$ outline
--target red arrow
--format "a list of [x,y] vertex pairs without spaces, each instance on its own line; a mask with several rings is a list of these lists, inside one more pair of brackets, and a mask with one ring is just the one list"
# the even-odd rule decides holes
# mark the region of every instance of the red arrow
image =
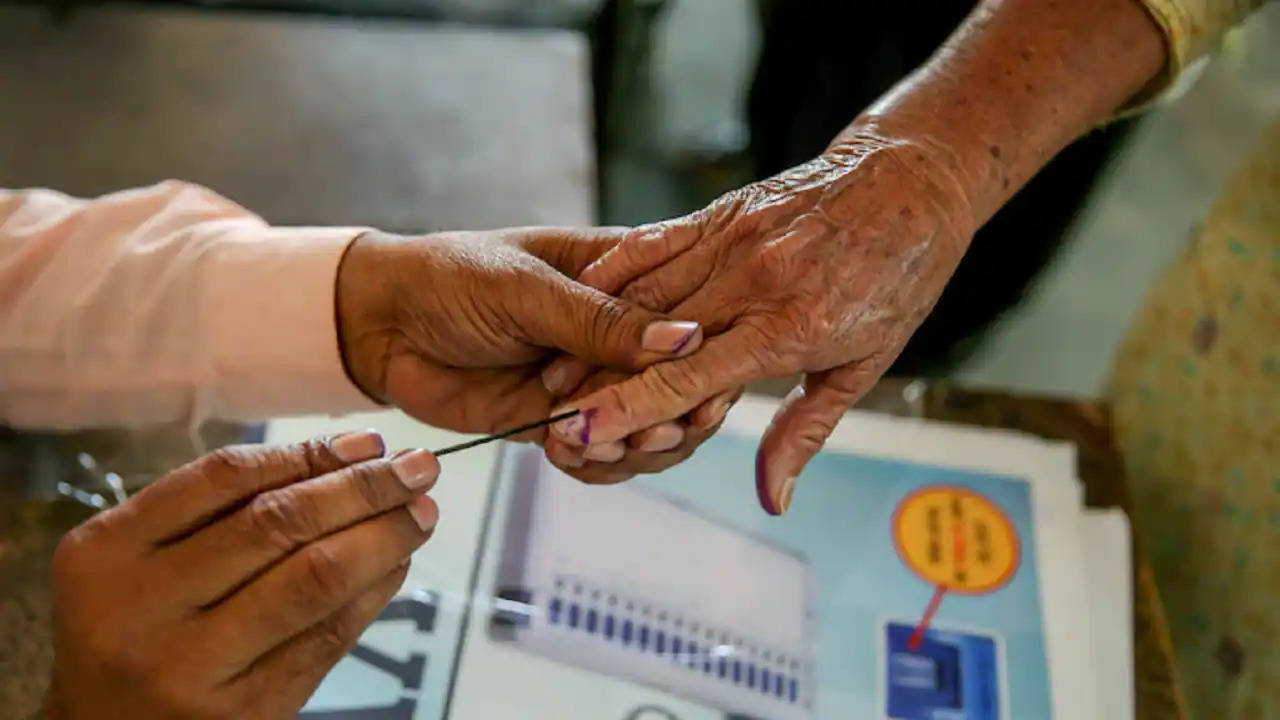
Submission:
[[925,610],[921,619],[910,636],[907,644],[908,650],[915,651],[919,646],[922,640],[923,635],[933,618],[947,589],[944,585],[939,584],[936,588],[934,593]]

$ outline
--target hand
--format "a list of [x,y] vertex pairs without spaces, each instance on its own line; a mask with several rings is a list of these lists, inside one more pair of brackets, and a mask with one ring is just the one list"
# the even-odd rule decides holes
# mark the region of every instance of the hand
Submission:
[[580,275],[580,281],[652,309],[700,322],[709,338],[692,356],[654,366],[637,376],[571,402],[585,412],[557,425],[555,433],[566,445],[604,445],[684,413],[717,394],[733,391],[751,380],[805,373],[803,383],[786,399],[763,438],[757,460],[757,487],[764,509],[777,515],[788,507],[796,476],[827,438],[844,412],[878,380],[932,307],[958,263],[975,228],[974,217],[945,151],[930,141],[881,132],[871,123],[844,135],[820,158],[783,174],[732,193],[694,215],[637,229]]
[[931,60],[880,98],[816,160],[730,195],[692,216],[638,230],[580,276],[581,281],[653,309],[703,323],[708,342],[697,355],[652,367],[638,377],[574,401],[584,412],[555,431],[570,445],[600,444],[676,417],[707,398],[753,379],[804,371],[804,381],[783,404],[766,433],[757,458],[757,488],[764,508],[777,514],[787,508],[798,472],[821,445],[842,414],[886,369],[937,298],[976,229],[1068,142],[1105,120],[1157,78],[1167,59],[1165,36],[1141,3],[1113,0],[1046,3],[1033,0],[983,1]]
[[[369,232],[354,241],[340,265],[337,286],[337,313],[343,357],[354,381],[370,397],[397,405],[423,422],[464,432],[493,432],[546,417],[553,399],[538,377],[548,351],[560,350],[618,370],[635,370],[694,351],[701,342],[701,329],[694,323],[673,321],[575,282],[571,279],[617,241],[619,231],[528,229],[406,237]],[[518,439],[541,441],[545,428]]]
[[433,501],[423,494],[434,484],[439,467],[433,455],[417,449],[384,460],[382,439],[372,432],[359,432],[283,448],[249,446],[221,449],[171,473],[120,506],[99,514],[64,537],[53,559],[55,654],[46,710],[48,718],[198,717],[293,718],[325,675],[348,650],[403,583],[411,553],[430,537],[439,513]]
[[[704,442],[717,432],[729,410],[743,393],[740,388],[713,397],[677,420],[660,423],[640,431],[623,440],[583,447],[568,444],[551,434],[545,440],[546,456],[551,463],[566,473],[589,484],[612,484],[628,480],[636,474],[661,472],[687,459]],[[599,389],[626,380],[628,375],[606,370],[595,371],[582,385],[570,389],[568,400],[586,396]],[[552,364],[576,365],[581,361],[566,355]],[[582,364],[583,368],[590,373],[590,365]]]

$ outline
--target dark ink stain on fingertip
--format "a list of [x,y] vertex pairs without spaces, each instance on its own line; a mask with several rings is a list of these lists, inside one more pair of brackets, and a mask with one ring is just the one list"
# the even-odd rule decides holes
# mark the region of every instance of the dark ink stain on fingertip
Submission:
[[763,480],[764,476],[765,468],[764,458],[762,449],[757,449],[755,461],[755,475],[757,494],[762,506],[768,511],[772,513],[772,504],[771,500],[764,491],[764,484]]
[[589,444],[590,436],[590,430],[592,422],[598,410],[595,408],[590,408],[582,411],[582,427],[580,435],[580,441],[585,446]]
[[675,345],[672,351],[675,354],[679,354],[689,343],[699,331],[700,327],[694,327],[679,340]]

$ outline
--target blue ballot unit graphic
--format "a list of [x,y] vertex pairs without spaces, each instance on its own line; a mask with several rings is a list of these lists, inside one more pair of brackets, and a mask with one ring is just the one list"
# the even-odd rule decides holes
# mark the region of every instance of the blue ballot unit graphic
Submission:
[[993,638],[984,635],[931,628],[924,632],[918,647],[910,649],[909,640],[916,627],[911,623],[888,622],[884,628],[884,648],[883,659],[885,715],[893,720],[997,720],[1000,716],[1000,686],[1001,674],[997,644]]

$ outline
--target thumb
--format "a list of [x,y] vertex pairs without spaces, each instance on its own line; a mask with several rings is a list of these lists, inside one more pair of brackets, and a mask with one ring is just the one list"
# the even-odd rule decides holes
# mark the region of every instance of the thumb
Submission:
[[768,512],[775,515],[783,514],[790,506],[797,479],[803,468],[820,450],[844,414],[862,395],[875,377],[855,363],[819,373],[806,375],[801,385],[794,388],[783,401],[763,436],[756,459],[756,487],[761,506]]
[[522,325],[528,334],[527,341],[543,347],[556,348],[595,364],[621,370],[636,371],[660,361],[686,356],[696,351],[702,342],[702,329],[697,322],[677,321],[581,284],[557,273],[549,273],[539,297],[528,297],[518,303],[516,313],[525,315]]

